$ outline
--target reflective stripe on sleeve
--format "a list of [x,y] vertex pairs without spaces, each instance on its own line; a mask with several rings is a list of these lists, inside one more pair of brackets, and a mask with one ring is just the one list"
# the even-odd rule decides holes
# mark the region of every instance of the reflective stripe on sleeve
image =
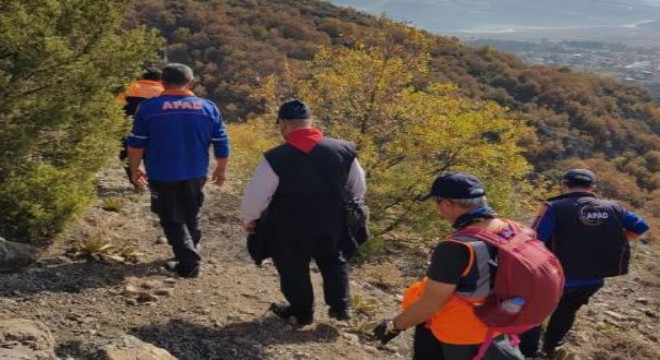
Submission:
[[132,137],[143,140],[145,140],[149,138],[146,136],[139,136],[132,133],[130,133],[129,136]]

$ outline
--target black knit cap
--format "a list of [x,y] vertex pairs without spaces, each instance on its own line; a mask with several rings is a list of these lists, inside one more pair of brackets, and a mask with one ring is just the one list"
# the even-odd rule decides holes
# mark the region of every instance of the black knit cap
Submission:
[[162,76],[162,70],[156,67],[148,67],[142,77],[145,80],[160,81]]
[[564,174],[562,180],[566,185],[571,186],[590,186],[596,183],[596,175],[591,171],[587,169],[571,169]]
[[281,104],[278,113],[278,120],[286,120],[307,119],[311,118],[312,114],[310,109],[307,104],[300,100],[296,99],[292,99],[286,101]]
[[449,199],[470,199],[485,196],[485,191],[480,181],[475,177],[468,174],[457,172],[447,172],[439,175],[433,183],[430,191],[417,199],[420,201],[425,201],[433,197],[437,197]]

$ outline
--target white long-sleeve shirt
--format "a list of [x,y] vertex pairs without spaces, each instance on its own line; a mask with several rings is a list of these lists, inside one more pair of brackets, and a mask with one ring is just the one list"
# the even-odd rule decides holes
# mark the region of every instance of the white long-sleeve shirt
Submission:
[[[245,223],[251,222],[260,218],[262,213],[268,206],[279,185],[279,178],[265,158],[257,166],[251,180],[248,184],[245,190],[242,201],[242,218]],[[366,185],[365,172],[356,158],[351,165],[347,180],[346,187],[349,193],[356,199],[361,199],[365,196],[367,189]]]

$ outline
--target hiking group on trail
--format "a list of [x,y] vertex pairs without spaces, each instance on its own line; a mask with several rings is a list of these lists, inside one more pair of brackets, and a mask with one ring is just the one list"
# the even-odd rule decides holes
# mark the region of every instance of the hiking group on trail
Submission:
[[[190,91],[194,84],[193,72],[188,66],[181,64],[169,64],[163,68],[162,75],[163,92],[158,96],[141,102],[135,115],[132,131],[127,140],[129,163],[132,183],[142,187],[148,183],[151,196],[151,210],[158,216],[166,238],[173,250],[176,261],[167,263],[181,277],[198,277],[200,270],[200,244],[202,233],[199,227],[200,212],[204,199],[203,189],[208,174],[209,148],[213,144],[216,166],[211,179],[218,186],[223,185],[229,150],[229,141],[218,108],[211,101],[197,97]],[[140,167],[144,158],[146,174]]]
[[[485,188],[478,178],[465,173],[449,172],[440,173],[421,201],[430,200],[441,218],[451,223],[454,231],[436,245],[430,256],[426,276],[406,289],[400,314],[382,321],[373,329],[373,338],[385,344],[408,328],[414,328],[413,359],[492,359],[555,358],[575,320],[576,313],[604,284],[603,278],[627,274],[630,255],[629,241],[650,230],[647,221],[613,201],[595,197],[596,176],[586,168],[567,171],[561,182],[562,194],[548,200],[531,228],[499,216],[488,205]],[[285,142],[265,153],[243,195],[242,214],[250,254],[257,264],[270,256],[279,275],[280,288],[288,304],[271,303],[270,312],[301,327],[314,322],[314,297],[309,267],[313,258],[320,270],[328,316],[342,322],[351,319],[348,263],[367,236],[368,211],[362,202],[367,190],[365,172],[360,165],[356,145],[326,136],[314,126],[312,111],[304,102],[296,99],[282,102],[275,120]],[[195,82],[192,70],[184,64],[169,64],[162,69],[162,91],[154,96],[141,96],[134,116],[133,129],[127,140],[130,182],[137,187],[148,185],[151,196],[151,210],[156,213],[175,258],[166,267],[182,277],[196,278],[201,272],[200,242],[202,237],[199,221],[209,163],[209,147],[213,146],[216,166],[211,179],[218,187],[224,183],[230,145],[217,105],[190,92]]]

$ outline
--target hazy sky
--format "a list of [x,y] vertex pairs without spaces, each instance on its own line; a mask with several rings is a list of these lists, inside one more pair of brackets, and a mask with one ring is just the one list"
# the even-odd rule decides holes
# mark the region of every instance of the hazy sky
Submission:
[[413,25],[433,31],[453,33],[460,32],[503,32],[515,29],[551,29],[556,28],[567,29],[603,26],[630,27],[638,23],[648,21],[660,21],[660,0],[331,0],[330,2],[340,5],[347,6],[375,14],[384,12],[390,17],[398,21],[409,22]]

